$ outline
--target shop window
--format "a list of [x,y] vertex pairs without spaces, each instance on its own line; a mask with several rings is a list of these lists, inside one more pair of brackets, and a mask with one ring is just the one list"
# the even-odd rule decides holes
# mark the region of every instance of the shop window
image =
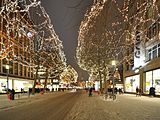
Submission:
[[155,69],[157,70],[153,70],[153,86],[154,86],[156,90],[156,94],[160,94],[160,69]]
[[149,92],[150,87],[154,86],[153,85],[152,71],[148,71],[150,72],[146,72],[146,88],[145,92]]

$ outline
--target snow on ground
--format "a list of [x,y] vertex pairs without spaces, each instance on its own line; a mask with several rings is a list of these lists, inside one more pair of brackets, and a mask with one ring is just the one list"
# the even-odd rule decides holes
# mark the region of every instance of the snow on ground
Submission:
[[[29,98],[28,93],[21,94],[16,94],[15,96],[15,100],[9,100],[7,96],[8,95],[0,95],[0,111],[6,109],[8,109],[22,105],[34,102],[37,102],[38,100],[42,101],[40,100],[45,99],[51,96],[50,95],[50,94],[54,94],[55,97],[66,93],[62,92],[53,92],[51,93],[46,93],[42,95],[42,94],[29,95],[31,96]],[[17,96],[19,95],[19,97]]]
[[68,115],[65,120],[160,120],[160,98],[152,98],[145,96],[137,97],[134,95],[127,94],[121,95],[117,95],[117,99],[115,101],[111,100],[104,100],[103,96],[98,95],[94,94],[92,97],[88,97],[88,96],[85,92],[81,97],[77,103],[72,109]]

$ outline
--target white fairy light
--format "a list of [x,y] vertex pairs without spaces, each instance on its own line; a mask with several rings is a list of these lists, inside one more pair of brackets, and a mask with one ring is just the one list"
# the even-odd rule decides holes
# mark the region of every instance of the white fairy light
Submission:
[[[148,21],[155,22],[156,17],[145,18],[147,12],[151,7],[158,15],[156,16],[159,16],[159,7],[156,3],[156,0],[152,3],[151,4],[147,2],[139,3],[140,1],[135,2],[134,0],[125,0],[123,5],[118,3],[120,2],[119,1],[113,0],[111,0],[110,5],[110,6],[114,8],[113,11],[114,14],[118,13],[117,18],[113,14],[113,18],[112,22],[110,16],[112,15],[111,11],[107,10],[108,5],[106,5],[107,1],[102,4],[101,0],[92,5],[90,12],[86,12],[84,19],[81,23],[79,30],[78,44],[76,56],[77,57],[77,61],[80,67],[85,70],[89,71],[89,72],[93,70],[96,71],[101,63],[99,65],[98,58],[101,61],[106,61],[116,57],[120,54],[125,53],[125,49],[126,50],[134,45],[136,37],[135,33],[137,29],[137,26],[142,26],[140,34],[144,36],[144,40],[148,38],[146,34],[147,29],[142,29],[148,22]],[[129,56],[123,56],[123,59],[121,59],[120,63],[128,61],[130,65],[131,63],[129,61],[133,59],[132,55],[127,55]],[[129,6],[131,2],[134,2],[137,6],[134,8],[138,11],[133,13],[135,14],[131,14],[130,10],[131,6]],[[133,25],[132,20],[136,20],[134,21],[138,23],[135,25]],[[112,25],[111,27],[108,27],[106,21]],[[109,16],[107,16],[105,12],[110,12]],[[130,31],[129,26],[133,28],[133,31]],[[95,67],[94,65],[96,65],[96,69]],[[91,62],[88,61],[91,60]]]
[[[41,59],[42,64],[46,64],[50,69],[54,69],[55,65],[57,65],[57,70],[63,70],[66,66],[66,60],[64,52],[62,43],[59,39],[55,32],[49,16],[41,5],[41,2],[38,0],[28,0],[26,3],[26,0],[8,0],[3,2],[2,6],[3,5],[0,10],[1,25],[5,24],[6,28],[0,29],[0,36],[6,40],[1,43],[0,44],[1,45],[5,47],[5,50],[0,50],[1,55],[0,59],[14,60],[15,63],[17,61],[24,65],[35,67],[36,65],[34,64],[36,53],[35,54],[34,49],[33,45],[35,42],[35,36],[39,35],[41,40],[38,47],[40,48],[39,51],[41,51],[40,59]],[[24,61],[25,56],[24,55],[18,56],[18,54],[15,54],[14,47],[12,46],[20,46],[18,47],[22,49],[22,53],[24,51],[31,55],[31,62]],[[20,39],[21,43],[25,40],[23,38],[28,39],[27,41],[32,45],[28,46],[29,45],[23,46],[21,45],[15,40]],[[33,17],[35,16],[33,15],[38,15],[40,18],[36,23],[36,21]],[[15,14],[13,18],[12,19],[11,14]],[[48,51],[52,51],[51,54],[48,54]],[[48,43],[50,45],[44,45],[44,43]],[[32,12],[35,12],[36,14],[32,15]],[[50,61],[50,64],[47,63],[47,60]],[[5,34],[1,32],[6,31]],[[8,55],[11,55],[9,59]]]

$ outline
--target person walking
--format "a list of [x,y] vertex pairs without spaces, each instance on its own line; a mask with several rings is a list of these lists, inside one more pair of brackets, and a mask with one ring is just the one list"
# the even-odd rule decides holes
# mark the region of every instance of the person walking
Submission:
[[28,92],[28,96],[29,98],[32,91],[32,88],[29,88]]
[[139,88],[137,86],[136,88],[136,98],[138,96],[139,92]]
[[15,98],[15,90],[13,88],[11,91],[11,100],[14,100]]
[[89,91],[89,96],[92,96],[92,88],[90,86]]
[[140,87],[139,89],[139,94],[140,98],[142,94],[142,89]]
[[155,88],[154,87],[150,87],[149,94],[151,96],[155,97],[156,96],[155,93]]

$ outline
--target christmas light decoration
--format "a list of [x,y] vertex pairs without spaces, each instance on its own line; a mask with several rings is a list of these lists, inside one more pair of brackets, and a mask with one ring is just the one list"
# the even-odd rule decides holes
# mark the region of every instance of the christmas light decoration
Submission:
[[65,83],[69,84],[72,83],[77,82],[78,74],[75,70],[71,65],[67,65],[69,66],[61,73],[60,78],[64,84]]
[[[147,35],[148,28],[150,28],[146,26],[152,26],[152,24],[156,22],[160,25],[160,19],[159,21],[160,13],[160,5],[159,0],[150,1],[148,0],[141,1],[127,0],[120,1],[114,0],[109,0],[105,1],[101,0],[96,0],[90,9],[85,13],[84,19],[81,23],[79,32],[77,52],[76,55],[79,66],[83,69],[87,71],[91,74],[95,73],[96,75],[100,74],[99,71],[103,71],[104,68],[109,68],[111,64],[110,62],[115,59],[119,61],[118,65],[126,61],[128,64],[133,64],[133,51],[136,41],[139,36],[144,37],[139,41],[144,45],[147,40],[151,40]],[[129,54],[126,53],[130,50]]]
[[62,72],[66,67],[66,60],[64,52],[62,43],[59,39],[55,32],[49,16],[41,5],[41,1],[39,0],[2,0],[0,4],[0,54],[0,58],[1,60],[6,59],[7,61],[11,61],[15,63],[18,62],[18,63],[24,65],[22,66],[27,66],[35,68],[37,67],[37,56],[39,57],[38,59],[40,64],[48,69],[49,69],[50,73],[54,73],[55,69],[55,68],[60,71]]

